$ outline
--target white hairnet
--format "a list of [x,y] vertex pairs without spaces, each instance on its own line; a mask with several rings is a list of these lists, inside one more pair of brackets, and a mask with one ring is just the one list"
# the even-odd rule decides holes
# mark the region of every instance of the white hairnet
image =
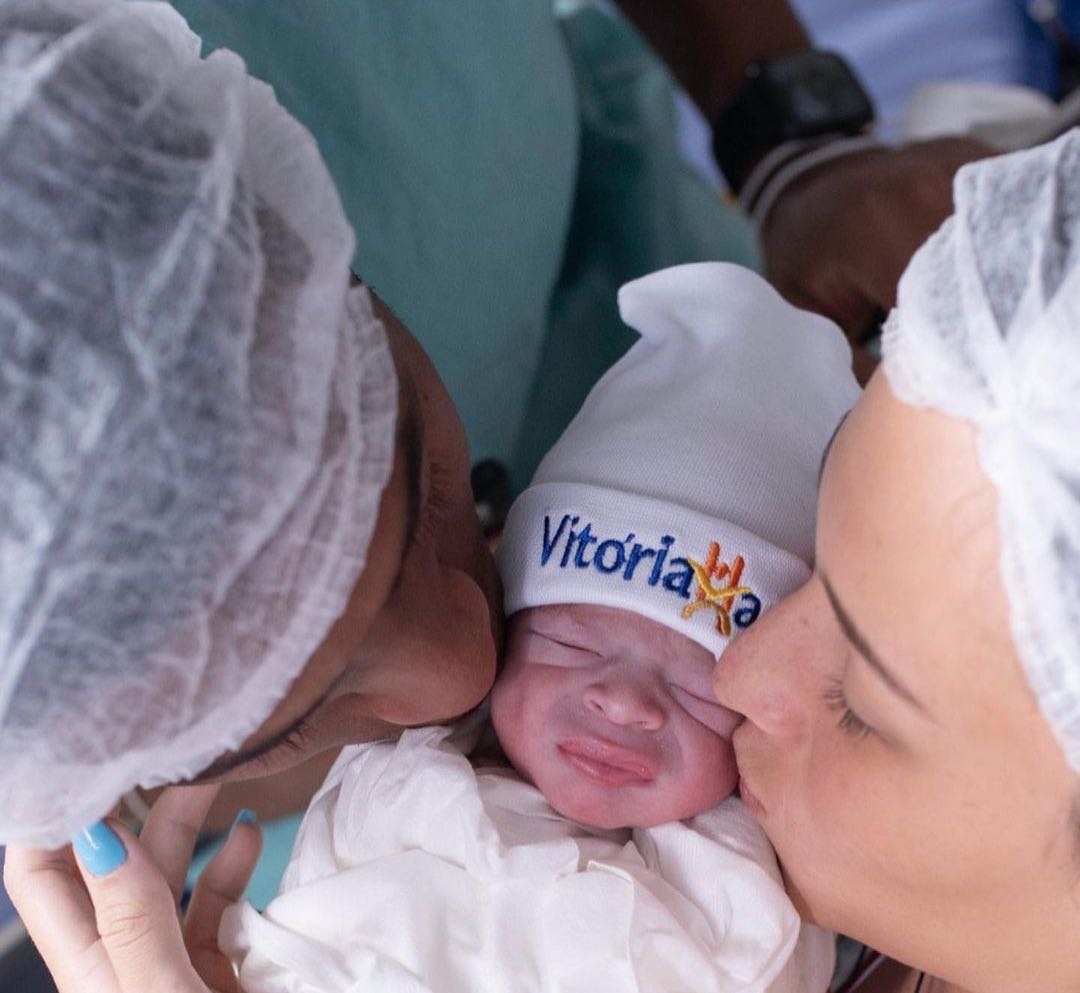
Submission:
[[239,743],[264,720],[340,615],[359,576],[393,455],[398,386],[384,333],[365,290],[346,291],[354,238],[313,141],[231,52],[199,60],[199,41],[167,4],[100,0],[0,0],[0,571],[0,840],[54,846],[99,817],[130,787],[187,778]]
[[998,490],[1003,579],[1009,596],[1013,637],[1031,688],[1074,769],[1080,771],[1080,130],[1073,130],[1049,145],[965,166],[954,180],[955,213],[917,253],[900,281],[897,307],[889,319],[884,339],[884,363],[890,386],[901,400],[973,422],[978,430],[980,463]]

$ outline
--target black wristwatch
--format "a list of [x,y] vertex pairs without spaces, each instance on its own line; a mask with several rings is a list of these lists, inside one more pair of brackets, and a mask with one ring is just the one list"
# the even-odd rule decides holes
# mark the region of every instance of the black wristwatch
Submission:
[[826,135],[849,136],[860,133],[874,120],[874,109],[870,98],[847,63],[837,53],[809,50],[753,64],[748,67],[745,81],[733,99],[713,120],[713,148],[716,161],[733,191],[737,193],[757,161],[782,142],[819,138]]

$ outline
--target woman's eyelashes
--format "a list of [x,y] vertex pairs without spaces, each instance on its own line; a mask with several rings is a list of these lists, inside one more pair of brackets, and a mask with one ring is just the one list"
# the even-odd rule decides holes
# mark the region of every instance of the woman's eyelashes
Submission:
[[842,676],[830,677],[823,694],[823,699],[826,706],[830,711],[839,714],[838,726],[841,730],[855,738],[861,738],[875,733],[873,728],[853,711],[844,692]]

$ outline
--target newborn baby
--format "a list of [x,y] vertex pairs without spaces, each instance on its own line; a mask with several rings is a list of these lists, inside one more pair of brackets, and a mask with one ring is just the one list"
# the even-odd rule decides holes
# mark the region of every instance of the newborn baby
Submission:
[[621,314],[643,337],[599,382],[509,514],[499,551],[510,625],[505,665],[490,696],[491,724],[513,771],[475,747],[485,732],[482,712],[457,727],[407,730],[398,741],[345,748],[306,814],[280,893],[262,917],[249,907],[232,908],[222,926],[221,945],[237,959],[245,993],[277,991],[612,991],[723,993],[736,990],[815,991],[826,988],[833,960],[829,937],[799,924],[766,839],[732,793],[738,778],[730,740],[739,718],[712,699],[711,672],[727,643],[810,575],[818,468],[828,440],[857,394],[846,343],[836,326],[790,307],[756,275],[728,264],[698,264],[659,272],[622,288]]
[[647,827],[686,818],[716,806],[733,791],[738,776],[730,740],[740,717],[716,702],[710,686],[714,655],[694,640],[640,614],[604,606],[568,604],[537,607],[520,611],[511,619],[506,665],[491,695],[491,716],[504,752],[516,769],[542,792],[550,805],[565,817],[596,828]]

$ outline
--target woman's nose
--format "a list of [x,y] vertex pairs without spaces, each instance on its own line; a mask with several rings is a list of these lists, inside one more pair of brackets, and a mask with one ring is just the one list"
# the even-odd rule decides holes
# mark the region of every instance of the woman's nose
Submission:
[[616,725],[648,731],[658,731],[666,724],[667,713],[656,693],[639,681],[630,679],[610,678],[596,681],[587,686],[584,693],[584,701],[587,709]]
[[804,665],[807,653],[800,652],[798,639],[806,634],[806,626],[798,623],[796,593],[764,616],[726,649],[716,664],[713,675],[713,691],[721,704],[745,716],[746,720],[772,736],[791,738],[800,736],[807,728],[809,711],[808,682]]

